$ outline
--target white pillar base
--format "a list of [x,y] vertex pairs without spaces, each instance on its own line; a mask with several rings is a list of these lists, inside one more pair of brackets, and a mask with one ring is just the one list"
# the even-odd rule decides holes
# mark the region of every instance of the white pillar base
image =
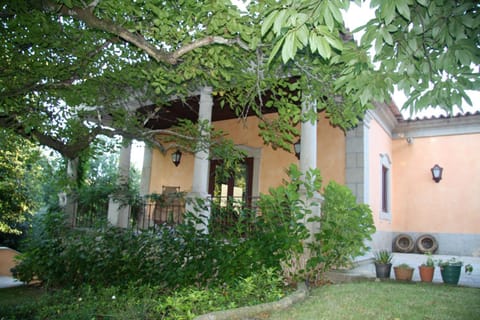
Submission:
[[211,213],[211,198],[208,193],[200,192],[189,192],[186,197],[186,211],[193,214],[199,220],[195,222],[195,228],[203,233],[208,234],[208,229],[209,221]]
[[129,225],[128,221],[130,209],[130,206],[126,204],[123,204],[119,201],[111,198],[109,199],[108,214],[108,222],[112,225],[118,227],[127,228]]

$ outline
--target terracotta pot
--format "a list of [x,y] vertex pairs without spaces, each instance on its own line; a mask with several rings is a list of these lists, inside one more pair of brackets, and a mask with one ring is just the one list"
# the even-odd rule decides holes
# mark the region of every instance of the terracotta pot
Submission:
[[435,268],[436,267],[430,266],[419,266],[419,270],[420,278],[422,282],[432,282],[434,274]]
[[395,278],[396,280],[407,281],[411,281],[413,276],[414,269],[413,268],[395,267],[394,268]]

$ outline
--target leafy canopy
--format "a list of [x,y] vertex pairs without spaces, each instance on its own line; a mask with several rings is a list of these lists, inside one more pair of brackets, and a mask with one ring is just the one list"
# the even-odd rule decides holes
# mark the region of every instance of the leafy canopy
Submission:
[[[351,41],[344,26],[341,11],[350,7],[350,0],[251,1],[246,11],[242,12],[228,0],[218,0],[205,3],[192,0],[173,1],[155,0],[108,0],[87,2],[76,0],[17,1],[5,0],[0,7],[1,31],[0,54],[2,61],[0,80],[0,126],[13,129],[19,135],[56,149],[69,158],[74,159],[99,135],[116,135],[148,141],[163,150],[169,147],[153,138],[154,134],[167,134],[176,138],[184,132],[196,132],[194,123],[182,122],[184,129],[162,130],[152,133],[144,126],[171,97],[183,98],[196,93],[201,86],[212,86],[223,108],[231,108],[239,118],[252,111],[261,119],[260,128],[265,142],[275,147],[287,148],[298,133],[295,127],[299,121],[312,120],[317,114],[300,115],[300,101],[317,104],[318,111],[324,110],[333,124],[345,129],[356,125],[372,101],[389,102],[394,83],[407,93],[410,111],[415,112],[432,105],[450,111],[464,100],[470,103],[466,90],[478,90],[479,39],[478,34],[478,3],[474,0],[459,2],[435,0],[370,1],[376,9],[376,17],[364,26],[365,33],[360,47]],[[269,108],[277,108],[279,117],[273,121],[262,114]],[[144,113],[135,112],[139,106],[153,105],[160,106]],[[373,64],[367,53],[372,46],[375,50]]]
[[[284,62],[297,59],[301,50],[310,50],[333,63],[344,62],[347,66],[335,82],[336,87],[345,87],[347,91],[351,92],[363,103],[372,99],[381,101],[386,100],[395,83],[408,97],[404,107],[414,113],[430,106],[439,107],[450,113],[455,106],[462,108],[462,98],[470,105],[473,103],[465,91],[479,89],[479,76],[478,67],[480,63],[479,13],[480,5],[476,0],[462,1],[434,0],[370,0],[370,6],[375,9],[375,17],[364,26],[354,31],[365,31],[361,41],[361,54],[356,56],[355,51],[337,41],[335,34],[343,23],[341,9],[347,10],[351,1],[334,0],[330,1],[305,0],[301,1],[283,1],[266,16],[262,29],[262,35],[272,31],[276,37],[272,56],[280,52]],[[373,70],[363,53],[372,48],[374,49],[373,60],[376,66]],[[357,5],[363,1],[356,0]]]

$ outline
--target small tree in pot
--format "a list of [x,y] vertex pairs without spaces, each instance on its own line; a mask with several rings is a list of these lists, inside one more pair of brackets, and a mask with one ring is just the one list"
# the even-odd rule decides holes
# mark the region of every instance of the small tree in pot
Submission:
[[386,250],[381,250],[375,253],[375,261],[376,277],[381,279],[390,278],[391,269],[392,265],[391,261],[392,259],[392,255],[390,251]]
[[432,257],[431,253],[427,252],[429,253],[426,253],[427,259],[424,263],[419,266],[419,270],[420,278],[422,282],[432,282],[434,274],[435,268],[435,263]]

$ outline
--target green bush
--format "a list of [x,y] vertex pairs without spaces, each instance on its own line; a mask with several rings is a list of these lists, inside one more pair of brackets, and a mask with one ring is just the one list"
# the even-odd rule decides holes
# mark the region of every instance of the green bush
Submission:
[[332,268],[346,266],[350,263],[352,258],[363,254],[368,248],[364,242],[371,239],[371,235],[375,232],[375,228],[371,211],[368,205],[364,204],[358,204],[355,197],[349,188],[338,184],[334,182],[330,182],[324,192],[324,200],[322,204],[321,231],[315,236],[319,242],[321,254],[323,258],[323,269],[328,270]]
[[280,238],[266,240],[273,234],[258,233],[255,237],[247,238],[236,237],[232,235],[228,238],[198,232],[192,222],[174,228],[164,227],[156,231],[137,232],[127,229],[110,227],[82,230],[74,230],[61,227],[63,221],[62,214],[46,214],[39,224],[39,228],[29,240],[15,270],[16,277],[27,282],[35,278],[43,281],[47,286],[62,287],[76,287],[86,284],[94,286],[124,286],[130,283],[160,285],[170,289],[193,285],[202,286],[218,283],[230,283],[241,277],[246,277],[263,267],[278,267],[279,263],[275,253],[282,242]]
[[195,316],[214,311],[222,310],[267,302],[276,301],[283,297],[286,292],[280,275],[272,269],[262,269],[248,277],[237,280],[231,284],[225,284],[203,289],[199,289],[191,286],[176,290],[166,291],[162,286],[149,286],[132,284],[126,287],[92,287],[87,285],[76,289],[66,289],[51,291],[35,301],[8,306],[0,304],[0,313],[2,319],[109,319],[191,319]]
[[127,286],[133,283],[140,285],[152,284],[166,288],[179,288],[193,286],[202,287],[226,283],[230,284],[240,278],[246,278],[261,268],[289,269],[287,275],[295,281],[311,278],[315,272],[346,264],[354,256],[361,254],[365,248],[364,242],[374,230],[370,209],[365,205],[357,205],[354,197],[347,188],[331,183],[325,190],[325,200],[323,204],[322,229],[315,236],[319,241],[314,244],[305,223],[320,218],[312,218],[310,209],[305,203],[320,187],[319,173],[314,169],[306,173],[305,178],[297,168],[293,166],[289,169],[290,181],[282,186],[270,190],[270,195],[262,195],[258,203],[260,214],[242,206],[235,206],[236,215],[231,228],[204,233],[197,228],[200,221],[188,213],[184,223],[173,228],[165,226],[158,229],[139,232],[127,229],[104,227],[78,230],[65,227],[63,216],[58,213],[45,214],[37,224],[37,228],[28,241],[15,272],[20,281],[28,281],[37,278],[49,286],[62,287],[77,287],[87,284],[94,286]]

